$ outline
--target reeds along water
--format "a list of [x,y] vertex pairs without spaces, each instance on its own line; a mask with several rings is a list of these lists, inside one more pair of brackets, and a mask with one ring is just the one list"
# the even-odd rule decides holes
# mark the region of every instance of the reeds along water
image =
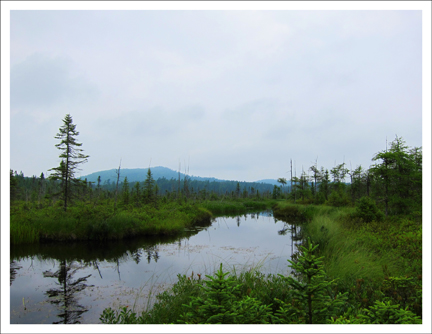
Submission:
[[33,243],[39,241],[39,234],[35,229],[28,225],[24,224],[20,224],[14,223],[12,219],[11,218],[10,230],[10,234],[11,238],[10,240],[11,244]]
[[114,211],[110,206],[101,206],[95,208],[91,205],[82,205],[70,208],[66,213],[60,208],[52,207],[36,210],[24,210],[16,209],[11,216],[11,232],[10,236],[12,244],[35,242],[46,240],[64,241],[71,240],[104,240],[119,239],[143,235],[153,235],[157,234],[166,235],[182,233],[185,227],[189,227],[195,223],[202,221],[210,221],[212,214],[206,209],[191,205],[175,206],[169,204],[155,208],[150,206],[138,208],[129,207]]
[[260,201],[244,200],[239,199],[234,201],[233,200],[225,201],[207,201],[199,204],[211,212],[215,215],[219,215],[235,213],[243,213],[249,210],[265,210],[271,208],[275,201],[268,200],[264,201]]

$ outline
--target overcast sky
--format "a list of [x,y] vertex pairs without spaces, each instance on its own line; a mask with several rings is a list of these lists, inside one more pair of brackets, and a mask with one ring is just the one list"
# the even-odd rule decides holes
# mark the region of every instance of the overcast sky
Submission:
[[[7,201],[9,168],[30,176],[43,174],[60,163],[55,136],[66,114],[71,114],[79,132],[78,140],[90,158],[78,175],[117,168],[121,159],[123,168],[162,166],[177,170],[180,162],[182,171],[188,168],[191,175],[224,179],[251,181],[267,178],[289,177],[290,159],[295,161],[298,176],[318,159],[318,166],[330,169],[343,162],[353,169],[359,165],[368,168],[375,153],[385,149],[386,137],[390,143],[397,135],[404,138],[410,147],[423,146],[425,159],[424,192],[430,200],[430,140],[431,136],[430,71],[430,2],[353,2],[349,7],[375,10],[322,11],[322,9],[347,9],[347,3],[303,2],[251,3],[211,2],[211,7],[246,9],[321,9],[312,11],[275,10],[165,11],[156,10],[108,11],[39,10],[59,7],[58,2],[45,3],[1,1],[1,52],[2,222],[8,220]],[[117,7],[204,8],[197,1],[187,5],[178,2],[94,3],[95,2],[66,2],[66,7],[100,9]],[[9,265],[7,224],[2,224],[2,273]],[[2,305],[8,303],[8,280],[2,280]],[[430,221],[430,206],[425,206],[425,222]],[[23,9],[30,6],[32,11],[7,11],[10,7]],[[425,261],[425,272],[430,278],[430,261]],[[424,224],[425,235],[430,235],[430,224]],[[430,242],[425,242],[425,254],[430,254]],[[43,333],[55,330],[43,325]],[[427,55],[422,70],[422,52]]]
[[318,167],[331,168],[343,162],[353,169],[359,165],[368,168],[375,153],[385,149],[386,139],[390,142],[398,135],[404,138],[409,147],[422,146],[422,11],[377,11],[145,11],[10,11],[10,168],[28,176],[44,174],[59,163],[56,135],[65,115],[70,113],[80,133],[78,139],[89,159],[77,176],[118,167],[120,160],[123,169],[162,166],[177,170],[180,162],[182,173],[187,169],[191,175],[245,181],[284,177],[289,178],[290,159],[294,160],[298,176],[317,161]]

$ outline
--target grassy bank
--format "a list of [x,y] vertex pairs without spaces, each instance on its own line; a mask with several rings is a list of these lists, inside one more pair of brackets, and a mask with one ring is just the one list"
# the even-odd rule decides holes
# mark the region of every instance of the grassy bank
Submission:
[[240,214],[248,212],[255,211],[271,209],[276,202],[275,200],[264,199],[262,200],[240,199],[227,199],[229,200],[206,201],[201,202],[200,206],[208,210],[215,216],[236,214]]
[[349,292],[351,308],[369,307],[378,300],[387,297],[404,307],[408,306],[417,314],[421,316],[422,255],[422,234],[421,217],[418,213],[407,216],[393,216],[378,222],[374,221],[367,223],[356,217],[354,208],[336,208],[324,206],[300,206],[289,203],[278,203],[275,209],[275,217],[296,217],[297,221],[303,222],[303,234],[315,244],[319,244],[317,255],[324,257],[324,268],[327,275],[331,278],[337,279],[338,290]]
[[[319,255],[325,257],[325,268],[328,275],[343,278],[358,275],[372,279],[382,279],[390,274],[399,276],[410,274],[421,275],[422,235],[421,216],[394,216],[379,222],[374,221],[366,223],[354,217],[354,208],[336,208],[321,206],[309,206],[307,207],[299,208],[299,212],[304,216],[307,221],[304,225],[304,233],[314,243],[319,245]],[[279,203],[279,207],[288,207],[292,205]]]
[[27,207],[23,204],[11,207],[10,236],[11,244],[30,243],[44,241],[91,240],[111,240],[127,238],[142,235],[171,235],[181,233],[184,229],[202,221],[210,222],[211,212],[197,205],[187,204],[168,203],[159,205],[157,207],[149,205],[140,207],[126,206],[115,208],[112,204],[104,203],[97,206],[81,202],[65,211],[59,206],[41,208]]
[[245,213],[250,211],[270,209],[275,202],[267,200],[260,201],[256,200],[230,199],[231,200],[194,202],[174,202],[160,203],[156,205],[143,205],[138,207],[134,205],[119,205],[115,207],[112,201],[101,201],[97,206],[93,203],[78,202],[73,206],[69,207],[67,212],[64,212],[60,201],[56,206],[42,206],[20,202],[16,203],[11,207],[10,236],[11,244],[34,243],[44,241],[93,240],[113,240],[145,235],[172,235],[179,234],[187,228],[198,222],[205,221],[210,222],[210,218],[214,216]]

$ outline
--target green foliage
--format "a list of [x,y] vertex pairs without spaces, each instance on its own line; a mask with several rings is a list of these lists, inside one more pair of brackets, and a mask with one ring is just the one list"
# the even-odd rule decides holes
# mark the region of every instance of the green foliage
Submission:
[[39,234],[31,224],[24,222],[20,224],[15,222],[14,218],[11,217],[10,232],[10,240],[11,244],[33,243],[39,241]]
[[421,324],[421,320],[419,316],[417,316],[406,308],[406,309],[401,308],[398,304],[394,304],[390,301],[376,301],[374,305],[364,310],[364,314],[360,314],[359,318],[362,323],[371,324]]
[[142,318],[130,309],[129,310],[127,305],[123,307],[121,307],[119,311],[115,311],[111,308],[105,308],[99,319],[102,324],[137,324],[142,323]]
[[114,203],[106,201],[97,207],[90,203],[78,202],[65,213],[62,209],[62,202],[58,202],[59,206],[49,206],[42,209],[36,208],[36,204],[21,203],[21,205],[14,205],[11,209],[11,243],[16,244],[27,242],[49,241],[54,240],[58,241],[73,240],[111,240],[120,239],[142,235],[167,235],[180,234],[184,232],[185,227],[189,227],[198,222],[205,221],[210,222],[211,213],[207,210],[196,205],[188,205],[180,206],[172,203],[168,203],[157,208],[151,205],[144,206],[137,208],[131,205],[114,210]]
[[336,190],[332,191],[328,199],[327,204],[332,206],[339,207],[346,206],[350,204],[350,201],[347,193],[340,188],[343,186],[339,185],[341,186]]
[[421,276],[415,277],[410,277],[402,276],[400,277],[386,277],[383,283],[382,289],[385,296],[391,301],[395,304],[399,304],[402,308],[412,310],[415,314],[420,315],[422,314],[422,287]]
[[[324,256],[324,266],[326,274],[331,278],[339,278],[336,282],[338,291],[348,292],[348,304],[354,314],[365,308],[373,305],[377,300],[381,301],[385,296],[404,309],[408,306],[410,310],[418,316],[422,316],[422,290],[421,285],[422,263],[422,233],[421,216],[413,215],[413,218],[401,217],[388,218],[379,222],[375,220],[367,223],[355,217],[355,208],[334,208],[321,206],[311,212],[312,218],[302,225],[302,230],[315,244],[319,243],[317,250],[320,256]],[[298,205],[298,209],[290,209],[300,211],[313,206],[304,206]],[[288,204],[278,202],[277,206],[283,210]]]
[[143,197],[144,203],[149,204],[156,204],[156,187],[155,182],[152,176],[152,174],[150,168],[148,168],[147,175],[146,179],[144,183]]
[[382,221],[384,218],[384,214],[380,211],[376,205],[375,201],[372,198],[365,196],[359,199],[356,204],[356,210],[353,217],[357,217],[368,223],[374,221]]
[[127,179],[127,177],[125,177],[122,188],[122,201],[124,205],[128,205],[130,201],[129,183]]
[[13,171],[10,168],[10,201],[15,200],[15,199],[17,195],[18,187],[18,183],[17,179],[14,175]]
[[236,199],[232,200],[210,201],[204,201],[200,203],[200,205],[210,211],[214,215],[221,215],[241,213],[245,213],[252,210],[264,210],[268,209],[272,206],[273,202],[270,200],[266,200]]
[[82,152],[83,150],[79,148],[83,145],[77,142],[75,137],[79,134],[70,114],[67,114],[63,120],[63,126],[61,126],[55,138],[61,140],[60,143],[55,145],[62,152],[59,156],[61,160],[59,167],[52,168],[53,174],[49,177],[54,180],[61,180],[61,195],[64,201],[64,209],[66,212],[68,203],[72,198],[73,194],[72,187],[81,184],[81,180],[74,178],[75,172],[79,165],[87,161],[88,155],[84,155]]
[[281,187],[279,187],[276,185],[275,184],[273,188],[272,197],[273,199],[277,199],[281,197],[282,193],[281,191]]
[[277,300],[280,304],[280,308],[277,313],[283,323],[305,323],[309,324],[320,323],[325,323],[330,317],[340,313],[340,310],[344,305],[347,298],[346,294],[336,293],[332,289],[335,285],[335,280],[326,280],[326,275],[323,269],[322,259],[313,254],[319,245],[314,246],[309,242],[307,247],[301,246],[301,254],[296,262],[288,260],[300,279],[297,280],[290,276],[284,278],[288,285],[292,287],[293,299],[288,302]]
[[401,308],[399,304],[394,304],[390,301],[376,301],[373,305],[368,308],[361,309],[357,314],[346,313],[338,317],[333,317],[326,323],[331,324],[422,324],[421,318],[406,308]]
[[316,205],[320,205],[325,203],[326,199],[324,193],[320,192],[316,193],[314,200],[314,204]]
[[417,148],[409,149],[402,138],[396,136],[395,140],[391,144],[390,149],[377,153],[372,160],[377,162],[371,167],[371,173],[376,184],[374,193],[384,202],[385,214],[406,214],[421,207],[422,195],[422,148]]
[[214,276],[205,275],[210,279],[200,286],[204,291],[204,297],[192,297],[190,302],[184,305],[185,309],[185,313],[179,321],[179,323],[194,324],[228,324],[251,323],[269,323],[271,320],[270,306],[261,304],[258,300],[249,296],[242,297],[240,293],[240,286],[234,277],[225,278],[229,273],[224,273],[221,264],[220,268]]
[[287,202],[275,202],[272,208],[275,217],[279,219],[285,220],[288,222],[296,224],[305,223],[310,221],[317,211],[317,206],[311,205],[303,206],[305,205],[298,205]]

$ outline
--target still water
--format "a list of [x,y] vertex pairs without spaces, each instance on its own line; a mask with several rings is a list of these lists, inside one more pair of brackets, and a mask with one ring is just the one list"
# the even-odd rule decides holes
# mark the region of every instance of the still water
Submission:
[[108,307],[128,306],[136,311],[142,311],[153,304],[155,294],[167,289],[177,281],[177,275],[213,275],[222,262],[224,270],[238,272],[259,267],[260,272],[288,274],[290,269],[287,261],[296,250],[296,241],[297,228],[274,218],[271,212],[263,212],[233,217],[219,217],[206,226],[199,226],[186,230],[182,237],[148,238],[140,238],[115,242],[93,243],[57,243],[11,247],[10,272],[10,298],[11,324],[35,324],[68,323],[97,324],[102,311]]

